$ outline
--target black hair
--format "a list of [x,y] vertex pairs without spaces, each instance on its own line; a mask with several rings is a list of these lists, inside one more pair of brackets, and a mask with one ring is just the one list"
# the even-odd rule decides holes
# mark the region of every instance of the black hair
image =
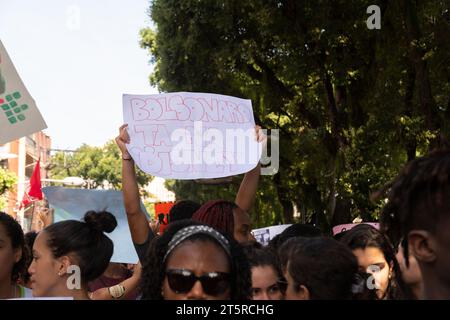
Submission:
[[190,200],[180,200],[175,203],[171,208],[169,212],[169,222],[173,222],[178,221],[184,219],[191,219],[193,214],[202,206],[198,203]]
[[401,239],[404,239],[403,245],[406,265],[409,266],[409,261],[408,257],[409,251],[407,238],[410,231],[415,229],[426,230],[432,233],[436,233],[436,228],[442,220],[450,217],[450,174],[450,148],[433,151],[428,155],[409,162],[395,179],[389,184],[390,188],[387,197],[387,203],[384,207],[380,215],[381,229],[388,234],[397,247]]
[[48,237],[47,244],[51,250],[54,257],[58,258],[65,255],[73,255],[76,262],[80,268],[82,281],[84,284],[99,277],[107,268],[113,253],[113,243],[111,239],[104,234],[104,232],[111,233],[117,225],[117,220],[110,212],[104,211],[87,211],[83,218],[84,222],[73,220],[68,220],[55,223],[42,230]]
[[[168,249],[168,244],[177,231],[189,226],[198,225],[205,225],[191,220],[182,220],[170,224],[162,235],[152,240],[143,263],[141,282],[142,299],[159,300],[163,299],[161,292],[163,283],[165,276],[165,272],[166,264],[163,259]],[[241,247],[232,237],[222,233],[229,242],[230,246],[231,259],[230,263],[231,267],[231,300],[249,300],[251,297],[251,276],[249,264]],[[201,240],[208,241],[215,241],[209,237],[201,234],[187,238],[191,241]]]
[[297,237],[287,240],[280,248],[280,258],[283,269],[287,271],[294,281],[295,290],[298,290],[301,285],[305,286],[309,292],[311,300],[329,300],[331,299],[348,300],[353,298],[352,288],[355,283],[355,278],[358,271],[358,264],[356,258],[348,247],[331,238],[318,237],[308,238]]
[[284,292],[286,288],[285,284],[286,284],[281,267],[281,264],[278,255],[271,249],[267,247],[264,247],[260,244],[256,242],[244,245],[243,248],[248,260],[250,267],[250,269],[254,267],[261,267],[268,266],[273,268],[279,280],[280,288],[281,291]]
[[269,266],[273,267],[280,279],[283,277],[280,262],[277,255],[271,250],[267,248],[263,247],[258,243],[251,243],[243,246],[244,251],[247,257],[250,267],[251,268],[261,266]]
[[338,241],[340,241],[345,235],[349,230],[345,230],[345,231],[340,232],[334,235],[333,238],[334,239]]
[[375,286],[371,287],[367,284],[372,283],[373,283],[373,275],[369,273],[361,271],[359,271],[356,275],[355,287],[354,287],[352,300],[378,300],[376,292],[377,292]]
[[31,251],[33,247],[35,240],[38,234],[38,232],[34,231],[28,231],[24,236],[26,244],[30,250]]
[[269,243],[269,247],[275,251],[285,242],[290,238],[299,237],[311,238],[314,237],[319,237],[323,236],[322,231],[316,227],[311,225],[307,224],[296,223],[288,227],[279,234],[272,239]]
[[370,247],[379,249],[383,254],[388,264],[389,269],[392,265],[393,273],[389,281],[386,297],[389,299],[402,299],[407,298],[409,292],[401,277],[401,273],[399,265],[395,255],[395,251],[389,239],[385,235],[375,228],[367,224],[360,224],[348,231],[346,233],[339,241],[348,246],[351,250],[360,249],[364,249]]
[[26,270],[24,274],[22,276],[23,283],[27,283],[30,279],[31,275],[29,274],[28,269],[31,264],[33,259],[31,254],[35,240],[38,234],[38,232],[34,231],[28,231],[24,236],[25,244],[28,252],[30,253],[26,264]]
[[16,263],[14,264],[11,276],[11,282],[14,283],[26,274],[27,263],[29,259],[30,254],[25,244],[24,234],[22,228],[19,223],[15,220],[9,215],[3,212],[0,212],[0,223],[4,228],[8,237],[10,238],[11,244],[13,249],[21,249],[22,253],[21,259]]

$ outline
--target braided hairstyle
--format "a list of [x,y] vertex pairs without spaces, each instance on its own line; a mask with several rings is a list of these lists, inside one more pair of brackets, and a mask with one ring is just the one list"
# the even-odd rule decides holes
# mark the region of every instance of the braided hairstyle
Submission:
[[234,232],[234,219],[233,210],[239,208],[234,202],[223,200],[210,200],[203,205],[196,211],[192,217],[192,220],[200,222],[210,226],[223,233],[233,236]]
[[402,171],[392,183],[388,196],[388,201],[381,213],[380,219],[381,223],[381,230],[386,233],[397,247],[401,239],[405,239],[402,242],[406,265],[409,266],[408,255],[409,254],[407,236],[411,230],[417,229],[426,230],[432,233],[436,233],[436,228],[443,219],[450,217],[450,149],[440,149],[432,152],[427,156],[416,159],[408,163]]

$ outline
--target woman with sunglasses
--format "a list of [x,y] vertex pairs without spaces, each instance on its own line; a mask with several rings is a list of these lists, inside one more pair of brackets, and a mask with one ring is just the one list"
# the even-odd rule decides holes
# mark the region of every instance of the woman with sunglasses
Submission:
[[237,242],[228,236],[220,233],[211,227],[187,220],[183,220],[169,225],[164,234],[151,242],[143,267],[142,282],[143,299],[162,300],[183,300],[187,299],[196,300],[246,300],[251,298],[251,281],[249,265],[243,251]]

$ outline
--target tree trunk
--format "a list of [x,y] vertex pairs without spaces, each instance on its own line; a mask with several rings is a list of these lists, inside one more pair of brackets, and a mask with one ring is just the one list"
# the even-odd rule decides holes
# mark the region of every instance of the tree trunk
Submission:
[[419,23],[417,15],[416,1],[404,0],[406,31],[409,48],[410,46],[409,55],[410,59],[414,66],[416,75],[416,83],[418,87],[418,93],[420,104],[420,110],[425,119],[426,126],[430,130],[434,130],[438,128],[438,120],[436,107],[436,103],[432,95],[430,82],[428,74],[426,61],[422,59],[424,54],[423,50],[419,46],[418,42],[420,41],[421,35]]
[[[416,74],[413,68],[409,67],[407,71],[407,75],[405,93],[405,115],[409,117],[413,117],[413,100],[415,84],[415,78]],[[416,154],[417,142],[415,138],[409,137],[406,142],[407,161],[415,160]]]
[[336,203],[334,213],[331,220],[331,227],[335,226],[340,224],[351,223],[351,204],[349,200],[349,199],[339,197],[337,198],[336,199]]
[[284,223],[292,223],[293,221],[293,204],[291,200],[288,195],[288,190],[282,185],[280,172],[278,172],[274,177],[273,181],[274,180],[276,188],[279,201],[283,208],[283,215]]

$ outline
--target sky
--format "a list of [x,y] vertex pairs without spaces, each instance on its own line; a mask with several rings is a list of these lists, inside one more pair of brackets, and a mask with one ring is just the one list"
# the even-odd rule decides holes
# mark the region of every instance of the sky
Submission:
[[148,12],[150,0],[38,0],[0,0],[0,37],[26,87],[34,99],[48,126],[45,132],[52,138],[52,149],[75,149],[84,143],[91,145],[100,146],[116,136],[123,121],[122,102],[122,94],[157,94],[157,89],[150,86],[148,78],[153,69],[149,62],[150,57],[147,51],[139,47],[139,30],[152,25]]

